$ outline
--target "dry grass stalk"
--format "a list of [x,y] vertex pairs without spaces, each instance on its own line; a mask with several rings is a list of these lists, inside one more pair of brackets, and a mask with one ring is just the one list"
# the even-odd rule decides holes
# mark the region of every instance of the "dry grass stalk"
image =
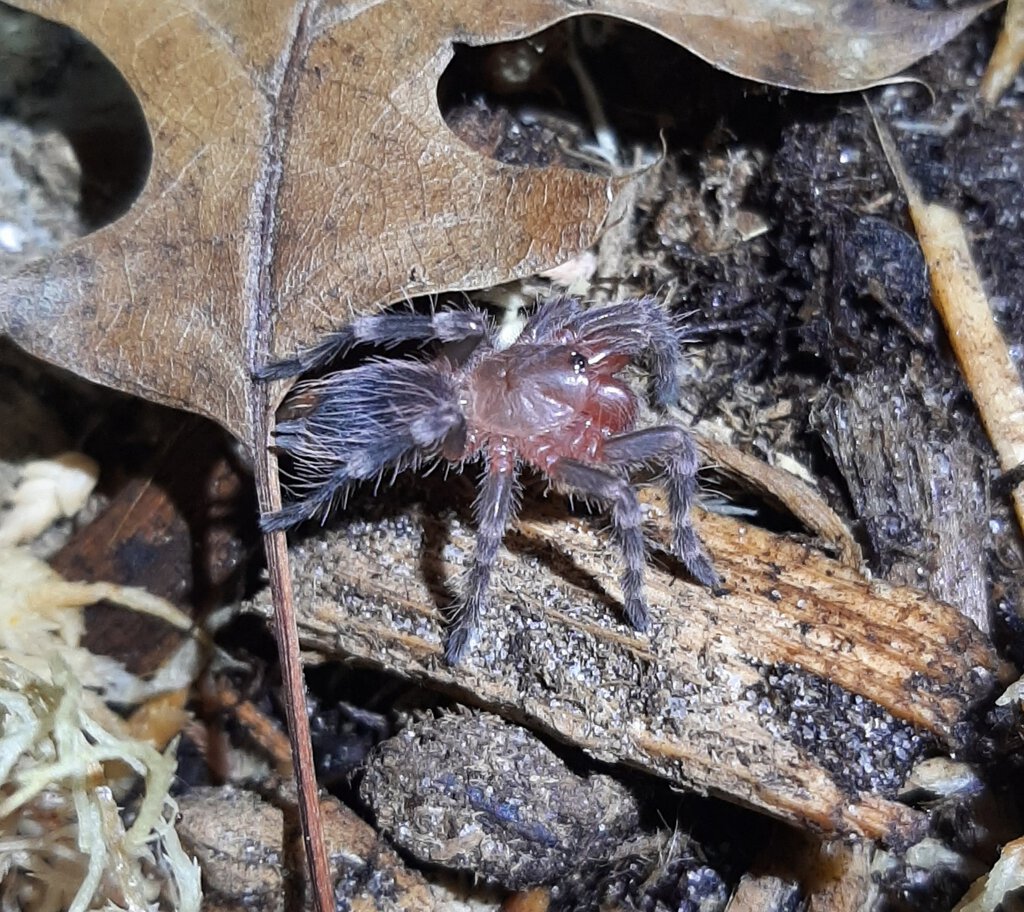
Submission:
[[[956,212],[939,204],[927,203],[906,170],[890,133],[876,118],[876,129],[887,159],[908,199],[910,213],[930,272],[933,302],[945,324],[950,342],[1004,473],[1024,467],[1024,386],[1011,358],[1005,339],[995,321],[960,218]],[[1015,486],[1011,494],[1018,523],[1024,532],[1024,482]]]
[[[950,341],[1003,470],[1009,472],[1024,464],[1024,386],[1011,358],[1005,339],[995,322],[960,219],[956,212],[945,207],[911,199],[911,215],[930,270],[934,303],[945,323]],[[1024,531],[1024,486],[1023,482],[1014,488],[1012,497],[1018,522]]]
[[995,105],[1014,80],[1024,61],[1024,0],[1008,0],[1003,27],[994,49],[980,87],[979,93],[985,104]]

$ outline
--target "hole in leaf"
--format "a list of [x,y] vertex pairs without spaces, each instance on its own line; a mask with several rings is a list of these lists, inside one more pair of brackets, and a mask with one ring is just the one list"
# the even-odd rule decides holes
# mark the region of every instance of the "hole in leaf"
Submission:
[[[146,183],[152,156],[152,145],[141,105],[121,73],[103,53],[74,30],[0,3],[0,152],[10,164],[0,162],[0,168],[33,172],[28,178],[45,186],[49,171],[74,169],[76,159],[80,174],[76,189],[72,174],[57,182],[70,185],[69,194],[77,190],[79,234],[94,230],[117,219],[128,210]],[[54,194],[47,186],[39,195],[44,201]],[[68,159],[68,145],[75,160]],[[55,245],[67,238],[55,237]],[[45,220],[47,213],[36,213]]]
[[778,90],[721,72],[678,45],[650,30],[608,17],[589,15],[569,19],[541,32],[516,41],[480,46],[456,45],[454,57],[438,83],[438,104],[451,130],[476,150],[505,163],[541,167],[553,164],[587,169],[634,166],[637,146],[654,159],[664,146],[669,150],[699,147],[720,124],[750,124],[761,140],[779,128]]

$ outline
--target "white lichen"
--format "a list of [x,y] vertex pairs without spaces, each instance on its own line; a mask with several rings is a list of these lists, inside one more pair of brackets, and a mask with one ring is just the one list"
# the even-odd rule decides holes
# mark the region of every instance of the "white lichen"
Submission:
[[[198,866],[184,854],[173,827],[177,807],[167,793],[175,770],[174,744],[163,755],[147,742],[110,730],[85,709],[81,684],[62,660],[55,657],[48,680],[7,659],[0,660],[0,810],[0,907],[35,912],[84,912],[91,909],[171,910],[199,912],[200,883]],[[131,823],[127,826],[121,801],[141,791],[142,799],[134,802]]]

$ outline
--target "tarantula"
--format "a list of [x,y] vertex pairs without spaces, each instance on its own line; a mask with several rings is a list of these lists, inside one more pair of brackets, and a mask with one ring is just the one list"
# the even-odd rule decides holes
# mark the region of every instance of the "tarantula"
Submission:
[[649,626],[649,614],[644,591],[645,548],[638,495],[626,478],[627,469],[649,463],[663,464],[673,529],[673,551],[696,580],[717,591],[720,581],[689,519],[699,457],[690,435],[676,424],[637,429],[638,397],[619,375],[630,363],[646,362],[654,404],[664,407],[676,402],[680,330],[649,297],[588,309],[578,299],[562,297],[543,301],[516,341],[502,351],[495,347],[495,330],[482,310],[471,309],[361,317],[295,357],[269,365],[260,372],[262,379],[291,378],[359,345],[389,349],[408,342],[437,348],[429,357],[380,358],[300,384],[295,392],[313,403],[302,416],[276,425],[275,446],[295,457],[298,500],[261,519],[264,530],[286,529],[317,515],[322,516],[358,482],[439,459],[459,466],[482,455],[486,466],[474,508],[479,540],[446,643],[446,659],[454,665],[466,653],[487,603],[490,577],[504,533],[517,508],[520,465],[530,464],[554,484],[610,506],[613,536],[626,564],[621,580],[626,618],[640,632]]

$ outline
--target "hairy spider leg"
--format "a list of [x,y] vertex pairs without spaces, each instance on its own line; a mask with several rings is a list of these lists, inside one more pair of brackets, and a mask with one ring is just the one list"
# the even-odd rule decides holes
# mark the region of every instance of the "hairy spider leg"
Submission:
[[621,580],[626,618],[634,629],[641,631],[648,629],[650,618],[644,591],[644,572],[646,563],[645,546],[641,525],[641,509],[636,491],[626,480],[608,471],[571,459],[563,458],[555,461],[548,470],[549,477],[558,484],[576,489],[586,497],[601,500],[611,507],[613,537],[623,553],[624,569]]
[[304,416],[279,424],[275,430],[275,447],[293,455],[299,467],[298,487],[308,495],[261,519],[263,531],[285,529],[318,515],[325,516],[336,498],[343,498],[353,484],[379,477],[384,471],[417,465],[424,459],[441,454],[449,440],[464,433],[464,420],[451,377],[429,365],[410,361],[382,360],[337,372],[301,385],[298,391],[314,396],[315,404]]
[[698,537],[690,519],[691,504],[696,490],[696,478],[699,462],[697,450],[692,438],[683,428],[671,426],[658,426],[609,437],[604,442],[602,452],[605,460],[609,465],[627,468],[656,462],[664,465],[666,471],[665,484],[668,495],[670,516],[673,528],[673,552],[694,579],[716,592],[720,593],[721,579],[713,567]]
[[476,309],[438,311],[427,315],[411,314],[384,314],[359,317],[344,328],[328,334],[319,343],[288,358],[265,365],[256,372],[256,379],[269,380],[289,378],[326,364],[336,357],[359,345],[374,345],[387,348],[405,343],[454,342],[470,339],[484,340],[488,334],[489,326],[485,313]]
[[486,469],[474,507],[477,530],[477,543],[472,565],[465,579],[463,595],[449,629],[445,651],[446,662],[453,665],[458,663],[468,649],[487,604],[491,575],[502,540],[517,507],[518,471],[514,458],[491,452],[486,455]]
[[518,341],[538,343],[550,339],[560,330],[564,329],[577,319],[584,308],[579,298],[564,296],[549,299],[541,303],[523,328]]
[[572,336],[593,353],[591,360],[604,356],[627,356],[631,359],[646,354],[649,362],[651,397],[659,408],[674,405],[678,400],[678,372],[679,352],[683,337],[681,329],[653,298],[643,298],[580,312],[572,321]]
[[[289,529],[301,523],[319,516],[324,522],[339,497],[343,502],[352,485],[360,479],[354,477],[344,465],[333,472],[307,497],[289,504],[276,511],[263,514],[260,518],[260,527],[263,532],[270,532]],[[401,457],[401,448],[393,447],[388,461],[394,461]],[[382,468],[388,465],[384,462]]]

